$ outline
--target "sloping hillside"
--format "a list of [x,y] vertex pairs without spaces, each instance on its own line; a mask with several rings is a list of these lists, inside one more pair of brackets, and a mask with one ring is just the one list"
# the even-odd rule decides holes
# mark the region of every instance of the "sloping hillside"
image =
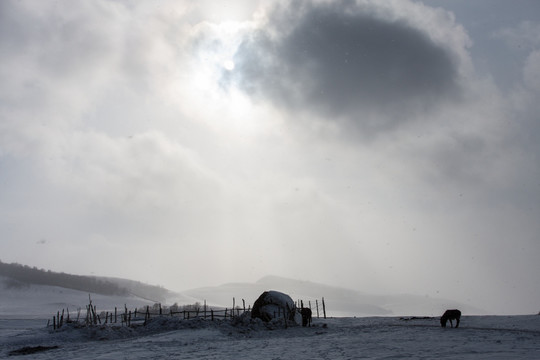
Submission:
[[103,311],[112,310],[116,307],[123,308],[124,304],[130,308],[138,307],[146,305],[152,305],[147,300],[139,298],[135,296],[123,295],[106,295],[71,289],[56,286],[28,284],[18,283],[17,286],[13,286],[13,279],[4,277],[0,277],[0,318],[48,318],[63,309],[68,309],[73,312],[79,309],[84,309],[89,302],[89,296],[91,296],[92,302],[96,306],[98,311]]
[[51,271],[14,263],[10,264],[0,262],[0,276],[5,277],[4,282],[5,287],[14,289],[24,287],[28,285],[42,285],[53,286],[76,290],[83,292],[97,294],[113,296],[133,296],[145,299],[152,302],[165,302],[174,294],[168,290],[160,286],[146,284],[138,281],[109,277],[103,277],[76,275],[56,272]]

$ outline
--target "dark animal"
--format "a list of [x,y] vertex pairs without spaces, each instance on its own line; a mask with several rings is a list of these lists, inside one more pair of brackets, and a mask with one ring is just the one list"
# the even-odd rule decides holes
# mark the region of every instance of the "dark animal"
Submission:
[[453,310],[446,310],[442,316],[440,320],[441,326],[446,328],[446,324],[449,319],[451,326],[452,328],[453,326],[452,320],[456,320],[456,326],[455,326],[457,329],[460,323],[461,311],[456,309],[451,309]]
[[301,311],[302,321],[302,327],[311,326],[312,318],[312,313],[311,309],[307,308],[301,308],[300,313]]

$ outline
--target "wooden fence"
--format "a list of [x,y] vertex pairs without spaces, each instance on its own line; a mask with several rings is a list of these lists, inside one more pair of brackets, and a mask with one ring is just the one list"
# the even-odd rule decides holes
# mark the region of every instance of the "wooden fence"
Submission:
[[[239,316],[247,311],[251,311],[251,306],[246,308],[244,299],[242,299],[243,307],[237,306],[233,297],[233,308],[208,307],[205,300],[203,307],[191,308],[194,306],[184,306],[184,309],[178,311],[178,306],[164,309],[160,303],[156,303],[152,308],[149,305],[144,308],[129,310],[125,304],[121,312],[116,306],[113,311],[103,311],[99,314],[89,295],[89,303],[86,307],[86,314],[81,318],[81,309],[78,309],[76,320],[72,319],[69,309],[63,309],[52,317],[52,325],[54,330],[58,329],[66,323],[72,323],[81,324],[86,326],[108,324],[119,324],[123,326],[146,325],[147,321],[156,316],[162,316],[179,317],[185,320],[196,318],[210,319],[212,322],[216,319],[231,319]],[[315,299],[315,309],[313,309],[311,301],[308,301],[308,306],[319,319],[321,309],[324,319],[326,319],[326,308],[323,296],[321,303]],[[296,301],[297,308],[303,308],[305,303],[301,300]],[[47,327],[51,326],[51,321],[48,320]],[[280,314],[274,314],[280,317]]]

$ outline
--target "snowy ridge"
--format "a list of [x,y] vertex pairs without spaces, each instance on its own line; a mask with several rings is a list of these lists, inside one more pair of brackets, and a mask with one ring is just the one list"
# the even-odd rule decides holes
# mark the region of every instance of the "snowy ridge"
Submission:
[[[6,287],[5,282],[6,278],[0,276],[0,318],[38,318],[45,319],[50,317],[58,311],[64,309],[75,311],[80,308],[84,309],[89,302],[89,294],[98,311],[112,310],[116,307],[123,307],[124,304],[131,308],[154,304],[147,299],[135,296],[124,296],[96,294],[54,286],[28,284],[19,286],[15,288],[11,287]],[[195,299],[184,297],[176,293],[174,299],[179,302],[186,303],[193,303]]]

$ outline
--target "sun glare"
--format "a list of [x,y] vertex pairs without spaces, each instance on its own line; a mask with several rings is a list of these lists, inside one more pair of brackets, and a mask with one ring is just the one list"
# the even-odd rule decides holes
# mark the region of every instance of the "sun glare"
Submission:
[[191,85],[193,101],[200,104],[199,109],[203,109],[207,119],[216,119],[216,113],[219,120],[207,120],[213,122],[212,126],[220,131],[227,132],[234,136],[249,137],[262,131],[262,121],[254,121],[255,106],[247,96],[233,86],[223,87],[223,75],[227,72],[234,71],[236,66],[234,56],[241,42],[241,31],[250,24],[239,22],[228,21],[217,24],[206,23],[203,31],[213,33],[213,40],[200,47],[198,54],[193,60],[189,78]]
[[224,68],[229,71],[230,71],[234,70],[235,66],[235,64],[233,60],[227,60],[221,65],[223,65],[223,69]]

